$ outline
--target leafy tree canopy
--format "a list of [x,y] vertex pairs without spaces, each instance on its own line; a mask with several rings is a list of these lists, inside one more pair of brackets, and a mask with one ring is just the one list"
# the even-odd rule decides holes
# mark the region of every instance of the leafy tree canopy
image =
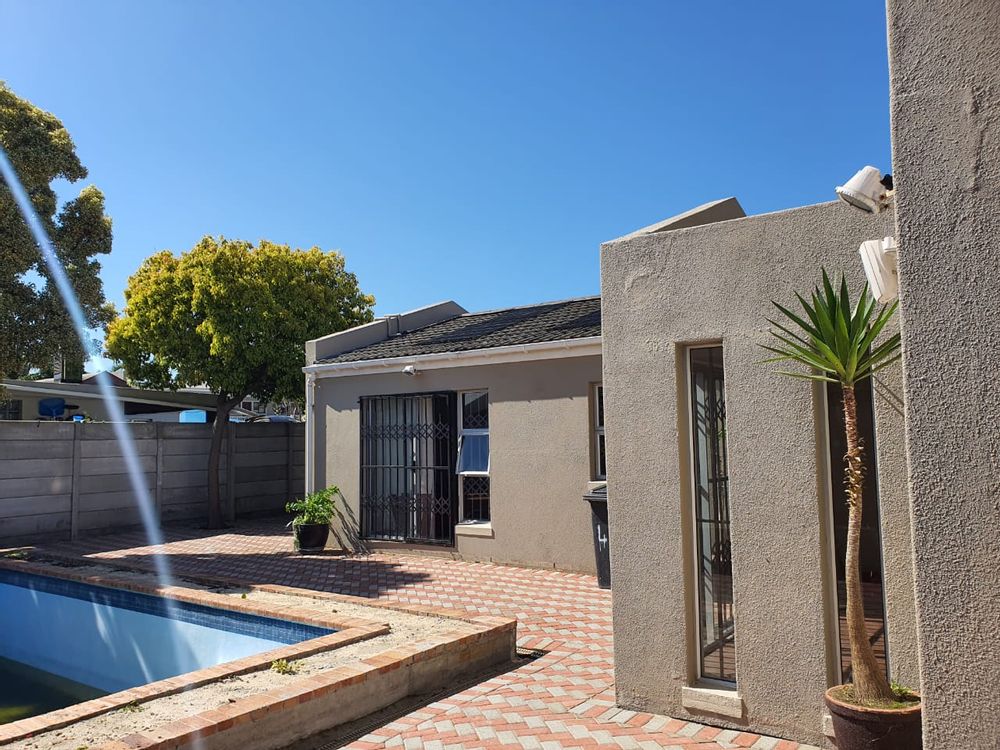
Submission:
[[206,237],[191,250],[176,256],[166,250],[148,258],[128,282],[124,313],[109,325],[106,343],[107,354],[123,364],[130,380],[146,387],[174,389],[205,384],[216,394],[217,404],[208,459],[208,524],[218,529],[223,523],[219,481],[220,452],[231,409],[249,395],[264,401],[301,398],[304,387],[305,341],[373,320],[374,298],[361,292],[355,275],[346,271],[343,255],[314,248],[304,251],[262,240],[255,246],[245,241]]
[[245,241],[206,237],[191,250],[178,256],[166,251],[151,256],[128,281],[124,313],[109,325],[106,346],[109,356],[123,363],[130,380],[147,387],[172,389],[206,384],[218,397],[220,406],[233,406],[249,395],[263,401],[302,398],[303,391],[304,341],[371,321],[374,298],[361,292],[355,275],[346,271],[343,255],[314,248],[304,251],[262,240],[255,246]]
[[[52,182],[60,178],[73,182],[86,178],[87,171],[78,158],[70,135],[58,118],[21,98],[0,81],[0,140],[51,238],[82,305],[87,323],[96,328],[104,326],[115,314],[105,300],[98,257],[112,251],[112,222],[105,212],[104,195],[94,186],[84,187],[76,198],[60,207]],[[34,368],[49,370],[58,355],[68,359],[83,359],[77,334],[31,236],[6,185],[0,182],[0,376],[22,377]]]

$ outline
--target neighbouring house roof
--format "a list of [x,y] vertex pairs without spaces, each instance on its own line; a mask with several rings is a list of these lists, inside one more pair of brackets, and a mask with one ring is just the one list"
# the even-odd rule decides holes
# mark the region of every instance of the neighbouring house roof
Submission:
[[[217,406],[215,397],[210,394],[161,391],[112,386],[112,393],[122,401],[188,409],[214,410]],[[43,398],[53,396],[71,398],[88,398],[101,399],[102,395],[100,389],[95,380],[83,383],[55,382],[51,380],[26,380],[2,379],[0,384],[12,395],[27,393]]]
[[[116,387],[128,387],[128,383],[124,376],[124,371],[120,369],[116,371],[99,373],[98,372],[84,373],[80,382],[84,384],[91,383],[97,384],[97,377],[102,374],[108,378],[111,384]],[[53,377],[51,378],[41,378],[32,382],[43,383],[57,383],[68,382],[58,378]]]
[[601,305],[599,296],[587,297],[483,312],[462,314],[412,330],[403,331],[386,339],[316,361],[322,364],[361,362],[371,360],[479,350],[512,346],[597,337],[601,335]]

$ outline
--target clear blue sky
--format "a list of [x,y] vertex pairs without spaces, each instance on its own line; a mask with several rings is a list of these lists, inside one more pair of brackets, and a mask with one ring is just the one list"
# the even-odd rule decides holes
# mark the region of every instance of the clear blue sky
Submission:
[[736,195],[751,214],[832,199],[834,188],[865,163],[890,169],[884,5],[870,0],[827,2],[698,2],[593,0],[313,1],[0,0],[0,76],[19,94],[62,118],[94,183],[104,191],[114,223],[114,250],[102,271],[109,298],[120,305],[126,279],[147,255],[161,249],[184,250],[206,233],[342,250],[365,290],[376,295],[379,313],[397,312],[449,297],[474,310],[590,294],[599,291],[598,244],[716,197]]

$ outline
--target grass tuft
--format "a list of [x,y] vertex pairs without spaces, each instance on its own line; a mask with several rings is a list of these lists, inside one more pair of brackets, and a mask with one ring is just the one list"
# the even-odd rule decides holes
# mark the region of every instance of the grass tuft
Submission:
[[271,666],[271,670],[279,674],[286,675],[296,675],[299,671],[299,666],[297,662],[284,659],[279,659],[272,662]]

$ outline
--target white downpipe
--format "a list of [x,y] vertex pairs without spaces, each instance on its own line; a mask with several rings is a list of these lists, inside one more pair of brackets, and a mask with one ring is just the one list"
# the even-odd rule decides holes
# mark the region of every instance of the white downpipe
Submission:
[[305,493],[315,492],[315,467],[316,457],[314,452],[315,404],[314,392],[316,377],[314,373],[310,372],[305,375],[306,404],[305,411],[306,416],[305,435]]

